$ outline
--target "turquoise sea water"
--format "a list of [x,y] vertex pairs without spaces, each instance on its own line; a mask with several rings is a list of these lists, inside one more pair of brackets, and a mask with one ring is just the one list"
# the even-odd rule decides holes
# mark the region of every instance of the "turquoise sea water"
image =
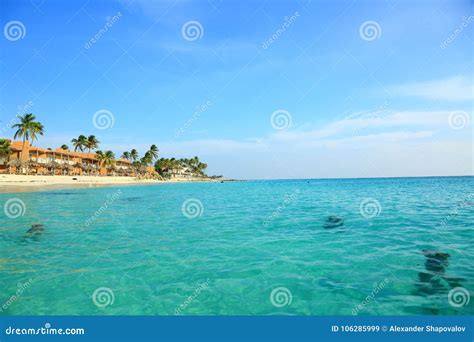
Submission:
[[[0,220],[0,315],[119,315],[204,315],[276,315],[285,314],[308,315],[352,315],[473,314],[474,269],[473,265],[474,177],[334,180],[299,180],[177,184],[58,190],[42,192],[0,194],[0,203],[4,208]],[[423,248],[450,254],[434,260],[423,255]],[[45,225],[26,233],[33,224]]]

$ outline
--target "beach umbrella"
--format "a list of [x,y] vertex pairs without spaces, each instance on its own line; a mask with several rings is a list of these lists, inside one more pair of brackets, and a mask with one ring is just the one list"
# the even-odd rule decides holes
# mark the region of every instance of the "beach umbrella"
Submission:
[[7,163],[8,166],[16,167],[20,167],[22,164],[20,160],[16,159],[14,160],[12,160]]
[[48,162],[46,165],[48,169],[52,169],[51,170],[54,175],[56,169],[60,167],[60,164],[54,161],[50,161],[52,162]]
[[70,174],[70,172],[74,170],[74,166],[70,164],[64,164],[64,170],[67,171],[68,174]]
[[91,170],[91,166],[88,164],[83,164],[82,167],[82,171],[86,173],[87,174],[88,172],[89,174]]
[[31,167],[34,167],[34,162],[33,162],[30,160],[25,160],[27,161],[22,161],[21,163],[21,167],[26,169],[26,173],[28,174]]
[[20,171],[20,169],[21,165],[22,165],[20,160],[16,159],[9,161],[7,164],[10,168],[9,172],[11,172],[11,167],[14,167],[16,172]]
[[56,169],[56,168],[60,167],[60,164],[55,161],[50,161],[52,162],[48,162],[47,165],[48,168],[52,168]]

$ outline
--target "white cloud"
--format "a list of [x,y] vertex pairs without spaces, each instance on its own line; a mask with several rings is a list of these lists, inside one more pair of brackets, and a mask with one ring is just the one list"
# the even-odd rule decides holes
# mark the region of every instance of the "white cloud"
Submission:
[[395,95],[404,96],[419,97],[434,100],[459,101],[468,101],[474,99],[474,85],[472,79],[464,76],[456,76],[447,79],[422,82],[409,83],[390,87],[389,90]]
[[[230,139],[209,139],[157,142],[162,156],[181,158],[197,155],[209,164],[209,174],[222,174],[228,177],[251,179],[256,178],[315,178],[449,175],[473,175],[472,131],[469,126],[461,130],[451,130],[448,121],[449,114],[453,111],[402,111],[386,113],[357,113],[319,127],[277,132],[264,137],[254,137],[240,140]],[[103,149],[111,149],[117,153],[134,148],[144,151],[149,145],[137,141],[132,143],[117,142],[103,145]]]
[[452,111],[402,111],[387,113],[357,113],[314,129],[309,128],[278,132],[265,137],[240,140],[231,140],[225,139],[185,141],[161,144],[162,150],[167,155],[187,156],[197,154],[208,163],[210,172],[238,178],[311,178],[356,177],[411,176],[446,175],[466,175],[473,174],[472,134],[468,127],[461,131],[451,130],[447,119]]
[[[400,112],[373,112],[363,113],[347,116],[339,120],[330,123],[320,128],[312,130],[297,130],[278,132],[271,136],[276,140],[282,141],[303,140],[312,140],[343,139],[347,142],[350,138],[354,139],[368,134],[374,130],[376,134],[385,133],[393,129],[408,128],[418,130],[422,129],[423,133],[428,128],[434,129],[449,128],[448,121],[449,116],[452,111],[431,111],[427,112],[417,111],[402,111]],[[416,134],[406,135],[406,138],[413,138],[418,136]],[[379,135],[381,140],[390,135]],[[425,133],[417,137],[426,137]]]

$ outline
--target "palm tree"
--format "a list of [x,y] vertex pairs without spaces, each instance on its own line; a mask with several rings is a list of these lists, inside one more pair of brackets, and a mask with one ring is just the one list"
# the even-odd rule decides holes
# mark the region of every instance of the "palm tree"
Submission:
[[10,140],[6,139],[0,139],[0,156],[5,156],[9,157],[11,152],[11,145]]
[[157,146],[153,144],[153,145],[150,146],[150,148],[140,160],[141,167],[142,166],[148,166],[154,162],[157,159],[159,150],[158,150]]
[[178,172],[184,167],[183,163],[183,159],[178,160],[174,158],[169,159],[165,158],[159,158],[155,163],[155,170],[162,176],[168,177],[169,178],[172,174],[176,174]]
[[89,150],[89,154],[93,149],[97,149],[100,142],[97,139],[94,135],[90,135],[87,139],[85,143],[85,147]]
[[130,156],[130,152],[126,151],[122,153],[121,158],[125,159],[130,161],[131,157]]
[[141,158],[140,163],[144,166],[146,166],[153,162],[152,152],[151,151],[147,151],[143,157]]
[[169,159],[161,158],[155,162],[155,170],[161,175],[169,175],[177,173],[184,169],[186,169],[193,174],[199,176],[206,176],[204,171],[208,165],[200,161],[198,157],[194,157],[190,159],[183,158],[178,160],[174,158]]
[[205,163],[201,162],[197,156],[193,157],[193,158],[184,160],[184,164],[195,174],[202,176],[205,176],[204,170],[209,166]]
[[206,169],[208,165],[205,163],[199,162],[196,167],[194,171],[198,174],[202,176],[205,176],[204,170]]
[[71,144],[72,143],[74,147],[74,151],[79,151],[83,152],[85,147],[86,147],[88,140],[84,135],[80,135],[77,139],[75,138],[71,140]]
[[113,152],[112,151],[108,151],[104,152],[99,150],[95,152],[100,166],[104,166],[107,168],[108,168],[114,165],[115,160],[115,156]]
[[130,152],[130,157],[133,162],[137,161],[138,157],[138,153],[136,149],[132,149]]
[[[22,150],[24,150],[25,142],[31,140],[31,145],[37,139],[38,135],[44,135],[44,127],[39,121],[35,121],[36,117],[31,113],[22,116],[18,116],[21,122],[13,125],[12,124],[12,128],[16,128],[17,130],[14,135],[14,139],[21,137],[23,141]],[[28,162],[26,165],[30,165],[29,164],[30,157],[28,153]],[[29,168],[28,166],[26,168],[26,172],[28,175]]]
[[64,144],[60,146],[60,149],[67,150],[68,152],[69,148],[68,145]]
[[[0,157],[3,157],[5,160],[6,164],[8,164],[10,158],[11,150],[11,145],[10,140],[4,139],[0,139]],[[9,173],[11,173],[11,166],[9,169]]]
[[23,141],[23,148],[26,141],[29,141],[31,138],[31,144],[33,144],[33,141],[36,140],[38,135],[44,135],[44,126],[39,122],[34,120],[37,118],[31,113],[24,116],[18,116],[20,123],[14,124],[11,128],[18,128],[14,135],[14,139],[21,137]]
[[196,168],[199,163],[200,162],[198,157],[196,156],[192,158],[191,157],[190,164],[193,168]]
[[157,159],[158,157],[159,150],[155,144],[154,144],[150,146],[149,153],[153,160]]

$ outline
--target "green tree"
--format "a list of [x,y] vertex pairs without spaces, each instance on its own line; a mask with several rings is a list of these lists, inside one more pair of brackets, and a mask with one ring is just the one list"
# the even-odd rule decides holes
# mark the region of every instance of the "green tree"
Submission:
[[82,135],[81,135],[77,138],[75,138],[71,140],[71,144],[72,143],[74,147],[74,151],[79,151],[83,152],[87,145],[88,140],[86,136]]
[[138,157],[138,153],[136,149],[132,149],[130,152],[130,157],[132,162],[133,162],[137,161],[139,156]]
[[154,144],[150,146],[149,153],[152,159],[154,160],[158,158],[159,151],[158,147]]
[[94,135],[90,135],[86,140],[85,142],[85,146],[89,151],[90,154],[91,150],[99,148],[98,147],[100,142],[98,140]]
[[150,151],[147,151],[143,157],[141,158],[140,163],[143,165],[141,166],[146,166],[152,163],[153,159],[152,154]]
[[130,152],[126,151],[122,153],[121,158],[125,159],[130,161],[131,157],[130,156]]
[[4,158],[9,167],[9,173],[11,173],[11,166],[9,162],[10,160],[11,148],[11,144],[10,140],[6,139],[0,139],[0,157]]
[[20,123],[15,124],[11,127],[18,130],[14,133],[14,139],[22,138],[23,142],[23,148],[26,141],[31,141],[32,145],[35,139],[36,141],[39,135],[44,135],[44,126],[40,122],[36,121],[36,117],[31,113],[22,116],[18,116]]
[[[21,122],[13,125],[12,124],[12,128],[17,129],[14,135],[14,139],[22,138],[23,142],[22,149],[23,151],[26,141],[31,141],[32,145],[35,139],[36,141],[39,135],[44,135],[44,126],[39,121],[35,121],[36,117],[31,113],[22,116],[18,116]],[[30,160],[30,155],[28,154],[27,162],[26,167],[26,173],[28,174],[29,170]]]
[[8,162],[11,152],[11,144],[10,140],[6,139],[0,139],[0,156],[2,157],[6,157],[6,158]]
[[99,150],[97,151],[96,152],[97,158],[101,166],[109,167],[113,165],[115,161],[115,156],[113,152],[112,151],[108,151],[104,152]]

